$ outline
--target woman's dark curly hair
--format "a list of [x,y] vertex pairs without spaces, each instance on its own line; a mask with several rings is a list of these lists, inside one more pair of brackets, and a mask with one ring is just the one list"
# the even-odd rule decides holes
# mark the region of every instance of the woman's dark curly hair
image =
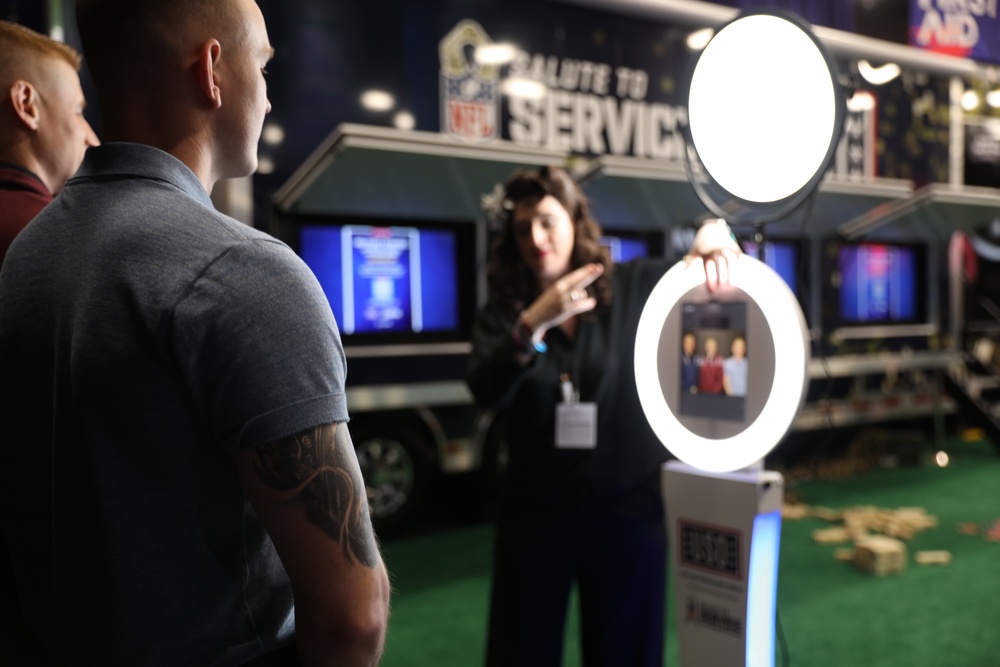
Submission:
[[592,262],[604,265],[604,273],[587,288],[588,293],[598,299],[598,310],[608,307],[612,298],[611,279],[612,263],[608,249],[600,243],[601,229],[597,222],[591,217],[587,198],[566,171],[558,167],[543,167],[538,171],[518,170],[505,183],[501,218],[502,228],[498,237],[493,241],[487,271],[488,284],[492,293],[514,313],[524,310],[539,294],[535,275],[522,259],[515,241],[512,222],[515,206],[522,203],[534,204],[550,194],[565,208],[574,224],[575,234],[574,246],[570,261],[572,270]]

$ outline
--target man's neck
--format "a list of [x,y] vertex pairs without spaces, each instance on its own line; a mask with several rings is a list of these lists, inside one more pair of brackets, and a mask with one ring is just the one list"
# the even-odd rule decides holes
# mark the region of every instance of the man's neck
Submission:
[[172,155],[183,163],[193,172],[207,192],[211,192],[216,180],[213,169],[208,132],[203,124],[202,131],[192,133],[186,129],[192,125],[199,126],[198,119],[175,118],[173,123],[157,121],[155,114],[119,114],[105,119],[104,141],[109,142],[117,141],[142,144],[154,147]]

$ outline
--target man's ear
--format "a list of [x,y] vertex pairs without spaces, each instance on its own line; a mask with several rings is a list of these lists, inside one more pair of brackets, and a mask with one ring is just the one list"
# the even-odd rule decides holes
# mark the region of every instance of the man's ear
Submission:
[[220,108],[222,103],[217,70],[221,55],[221,44],[215,39],[210,39],[200,48],[197,68],[198,74],[199,89],[213,108]]
[[13,109],[22,122],[31,130],[36,132],[39,128],[40,120],[39,97],[37,90],[31,83],[23,80],[18,80],[10,87],[10,96]]

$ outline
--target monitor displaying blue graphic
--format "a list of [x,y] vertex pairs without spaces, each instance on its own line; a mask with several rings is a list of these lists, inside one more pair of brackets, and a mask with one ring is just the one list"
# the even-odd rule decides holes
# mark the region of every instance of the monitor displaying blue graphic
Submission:
[[612,261],[616,263],[626,262],[635,259],[650,257],[650,251],[649,242],[645,239],[611,235],[604,235],[601,239],[602,244],[609,248]]
[[[764,241],[764,263],[775,271],[787,284],[794,294],[798,295],[797,281],[798,247],[795,243],[787,241]],[[758,244],[752,241],[742,243],[743,252],[756,259],[761,259]]]
[[918,291],[919,261],[917,248],[911,245],[867,244],[843,245],[838,250],[838,270],[840,277],[839,302],[839,314],[842,322],[859,324],[878,323],[911,323],[920,319],[920,308]]
[[469,239],[459,226],[404,226],[368,224],[306,224],[299,227],[298,252],[316,276],[328,299],[343,336],[376,342],[394,339],[458,339],[466,336],[471,307],[468,272],[462,264],[475,261]]
[[605,228],[600,240],[601,244],[608,248],[613,262],[618,263],[628,262],[637,259],[664,257],[666,234],[659,230],[622,227]]

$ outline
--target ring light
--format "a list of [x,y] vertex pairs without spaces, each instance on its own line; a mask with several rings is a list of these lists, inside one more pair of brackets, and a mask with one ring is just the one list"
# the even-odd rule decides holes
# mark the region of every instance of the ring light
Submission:
[[745,14],[721,28],[698,57],[691,76],[685,158],[690,180],[702,202],[715,214],[734,224],[769,222],[785,216],[805,200],[822,178],[836,147],[844,117],[845,99],[831,58],[803,21],[792,14],[755,12]]
[[807,388],[808,336],[801,310],[794,295],[780,276],[762,262],[742,254],[731,270],[730,284],[743,292],[758,306],[769,325],[773,344],[774,369],[770,387],[759,389],[767,392],[767,399],[759,415],[742,430],[728,437],[713,439],[694,432],[684,423],[685,417],[676,413],[669,403],[658,371],[661,342],[671,315],[694,290],[704,290],[705,273],[701,262],[678,263],[663,276],[652,291],[641,314],[636,337],[634,362],[637,391],[643,411],[655,434],[674,455],[687,464],[711,472],[726,472],[748,467],[763,458],[782,438],[790,427],[800,407]]
[[[646,301],[636,331],[634,371],[639,402],[654,434],[681,462],[667,462],[663,470],[678,608],[693,615],[732,607],[737,631],[724,638],[687,623],[679,629],[682,664],[773,665],[778,550],[780,541],[782,477],[757,465],[787,434],[804,400],[808,385],[809,336],[798,300],[782,278],[762,261],[740,254],[730,268],[729,285],[709,294],[703,261],[680,262],[664,274]],[[780,219],[802,204],[818,186],[836,150],[846,106],[831,59],[803,21],[790,14],[752,11],[721,27],[699,56],[691,76],[683,158],[690,183],[710,212],[732,224],[754,224],[759,242],[763,241],[763,224]],[[722,361],[719,344],[728,338],[732,356]],[[702,545],[731,545],[726,549],[702,549]],[[749,549],[739,545],[748,533]],[[704,357],[693,356],[700,344]]]

